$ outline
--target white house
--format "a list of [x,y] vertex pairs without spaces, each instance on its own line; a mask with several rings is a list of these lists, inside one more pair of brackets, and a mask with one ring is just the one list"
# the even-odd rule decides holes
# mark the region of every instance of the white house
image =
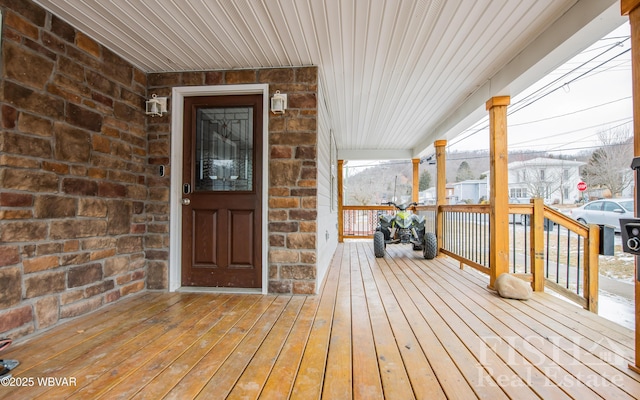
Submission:
[[579,168],[586,163],[582,162],[550,158],[535,158],[530,160],[508,163],[509,197],[519,199],[528,199],[534,197],[543,198],[547,203],[566,204],[572,204],[582,196],[576,185],[581,181]]

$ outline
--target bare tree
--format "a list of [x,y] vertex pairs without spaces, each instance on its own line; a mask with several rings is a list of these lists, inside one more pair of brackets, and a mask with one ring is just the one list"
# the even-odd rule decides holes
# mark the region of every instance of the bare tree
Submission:
[[561,202],[565,200],[562,198],[563,176],[563,169],[556,166],[556,165],[538,164],[525,170],[525,180],[528,192],[532,197],[547,198],[558,191],[560,191]]
[[632,138],[627,127],[622,127],[599,132],[598,137],[601,143],[601,147],[595,150],[592,154],[587,164],[583,168],[582,175],[587,184],[594,187],[600,187],[608,189],[613,197],[619,196],[633,181],[633,175],[630,171],[630,166],[633,155]]
[[368,205],[375,204],[375,193],[371,192],[366,186],[360,185],[355,185],[350,188],[348,195],[347,205]]

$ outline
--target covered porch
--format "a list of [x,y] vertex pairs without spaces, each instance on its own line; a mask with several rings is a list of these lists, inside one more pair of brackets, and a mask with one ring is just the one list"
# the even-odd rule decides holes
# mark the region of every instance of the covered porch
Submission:
[[[520,14],[491,0],[459,13],[456,2],[400,2],[394,14],[390,2],[367,1],[352,9],[339,2],[309,1],[300,9],[269,2],[232,2],[241,12],[227,14],[223,2],[205,10],[215,20],[202,35],[189,2],[165,2],[163,7],[126,1],[109,8],[98,2],[35,0],[3,3],[3,130],[0,179],[0,333],[17,340],[1,357],[22,362],[0,389],[1,398],[393,398],[634,398],[639,392],[637,334],[539,289],[527,303],[502,299],[488,288],[499,274],[507,271],[509,214],[530,216],[527,280],[540,289],[548,278],[539,272],[544,217],[560,225],[564,220],[534,203],[513,209],[506,201],[506,109],[511,95],[621,21],[618,1],[541,1],[519,4]],[[173,145],[184,125],[181,91],[226,87],[243,92],[259,84],[262,92],[262,140],[255,164],[263,183],[253,189],[260,202],[259,256],[262,296],[196,287],[194,293],[180,292],[181,241],[191,236],[180,229],[180,210],[190,204],[191,175],[179,173],[187,156]],[[439,250],[451,258],[423,259],[407,248],[390,245],[385,259],[375,259],[369,241],[338,242],[340,162],[391,154],[416,160],[433,150],[442,154],[444,144],[488,111],[492,122],[492,196],[488,205],[471,210],[449,209],[439,201],[434,211]],[[447,243],[447,213],[467,213],[491,226],[483,243],[492,243],[488,258],[476,262]],[[597,310],[597,279],[591,279],[596,265],[587,255],[579,266],[582,307]],[[145,114],[145,104],[156,95],[169,97],[172,111],[158,118]],[[634,53],[638,50],[639,0],[620,2],[632,21]],[[277,115],[266,105],[277,90],[289,95],[288,109]],[[593,250],[598,241],[583,227],[577,227],[578,245]],[[483,37],[476,41],[467,21],[486,17]],[[351,21],[345,37],[333,36],[336,21]],[[352,57],[353,49],[363,42],[371,44],[362,56]],[[380,60],[413,60],[407,68]],[[458,46],[446,46],[448,36],[459,38]],[[472,75],[446,65],[468,66]],[[370,82],[389,84],[370,89]],[[351,17],[372,16],[365,21]]]
[[431,398],[546,398],[634,398],[640,391],[640,376],[627,368],[634,358],[634,332],[545,292],[536,292],[531,300],[524,302],[503,299],[487,288],[489,278],[471,268],[462,269],[451,258],[423,259],[408,246],[388,245],[388,257],[375,259],[370,241],[349,240],[338,246],[320,293],[314,296],[162,293],[145,292],[57,327],[12,347],[2,358],[19,358],[24,365],[17,370],[12,385],[1,388],[4,399],[43,398],[266,398]]

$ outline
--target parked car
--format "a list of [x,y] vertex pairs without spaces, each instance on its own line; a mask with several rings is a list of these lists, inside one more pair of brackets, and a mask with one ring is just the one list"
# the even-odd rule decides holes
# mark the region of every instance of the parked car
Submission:
[[587,224],[596,224],[613,226],[615,232],[620,232],[620,218],[634,218],[634,202],[633,198],[626,198],[624,199],[607,199],[591,201],[570,211],[569,215],[578,221]]

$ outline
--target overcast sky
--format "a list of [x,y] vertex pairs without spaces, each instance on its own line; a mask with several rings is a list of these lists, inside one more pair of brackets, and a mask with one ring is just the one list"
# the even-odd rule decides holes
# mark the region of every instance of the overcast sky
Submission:
[[[619,128],[626,128],[631,136],[632,130],[632,110],[631,61],[629,32],[629,25],[625,24],[559,68],[523,93],[512,98],[508,111],[508,144],[510,150],[542,150],[565,153],[574,153],[583,148],[598,146],[599,142],[597,136],[599,131]],[[456,138],[449,141],[448,151],[488,149],[489,143],[488,123],[486,118]],[[527,97],[535,92],[535,97]]]

